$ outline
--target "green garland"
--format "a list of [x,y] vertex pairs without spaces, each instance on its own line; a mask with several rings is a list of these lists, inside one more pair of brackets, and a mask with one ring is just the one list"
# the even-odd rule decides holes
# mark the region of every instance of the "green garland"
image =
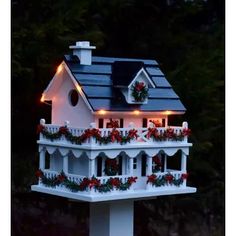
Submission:
[[[109,135],[110,136],[101,136],[101,134],[100,130],[95,128],[91,129],[86,129],[83,134],[79,136],[75,136],[70,132],[68,128],[64,126],[60,127],[58,131],[54,133],[52,133],[48,131],[46,126],[40,125],[38,125],[37,129],[37,133],[41,133],[43,136],[52,141],[59,139],[64,135],[64,136],[68,142],[69,141],[74,144],[80,145],[86,141],[88,139],[92,137],[101,145],[102,144],[107,144],[117,142],[121,144],[122,145],[128,143],[133,139],[137,139],[138,135],[137,134],[137,130],[133,129],[129,130],[128,134],[125,136],[120,135],[120,131],[115,128],[113,128]],[[184,129],[178,134],[175,133],[173,129],[169,128],[162,133],[159,133],[157,129],[155,128],[149,128],[146,137],[148,139],[152,138],[156,141],[182,141],[185,137],[190,135],[191,131],[190,129]]]
[[43,136],[52,141],[59,139],[64,135],[65,138],[72,143],[80,145],[85,142],[85,141],[91,137],[95,138],[96,141],[100,144],[106,144],[113,143],[116,141],[121,144],[125,144],[129,142],[133,139],[137,137],[137,135],[132,133],[137,130],[130,130],[126,136],[122,136],[119,131],[115,128],[110,132],[109,136],[101,136],[101,133],[99,129],[94,129],[96,128],[90,129],[86,129],[83,134],[79,136],[75,136],[70,132],[68,128],[64,126],[60,127],[58,131],[54,133],[50,133],[45,126],[41,125],[38,125],[37,129],[37,133],[41,133]]
[[172,185],[177,186],[179,187],[183,182],[186,178],[187,180],[188,174],[186,173],[187,174],[182,174],[180,178],[175,178],[173,174],[167,173],[167,174],[160,176],[156,176],[158,175],[153,174],[149,176],[148,177],[147,183],[149,183],[153,186],[158,187],[164,186],[168,184]]
[[146,136],[147,139],[149,139],[151,138],[156,141],[183,141],[185,137],[188,137],[190,135],[191,131],[190,129],[186,128],[180,131],[178,134],[174,132],[174,129],[170,128],[168,128],[162,132],[160,132],[155,128],[148,128],[148,132]]
[[36,176],[41,179],[41,183],[47,187],[55,188],[57,186],[64,186],[72,192],[86,191],[86,190],[94,188],[97,192],[104,193],[109,192],[116,189],[119,190],[124,191],[129,189],[133,183],[135,183],[137,179],[137,177],[128,177],[127,181],[124,184],[120,178],[110,178],[103,184],[100,183],[100,180],[95,177],[93,177],[90,179],[86,177],[81,180],[78,182],[73,181],[69,180],[67,176],[65,175],[63,171],[58,175],[54,177],[46,177],[44,173],[39,169],[40,170],[36,171]]

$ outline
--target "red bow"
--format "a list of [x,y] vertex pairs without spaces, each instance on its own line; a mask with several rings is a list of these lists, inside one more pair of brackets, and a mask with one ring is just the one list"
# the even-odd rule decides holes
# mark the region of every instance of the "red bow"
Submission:
[[167,138],[173,138],[175,136],[174,129],[170,128],[168,128],[165,133]]
[[100,180],[97,179],[93,177],[89,182],[89,188],[92,189],[90,188],[94,187],[100,186]]
[[120,179],[118,178],[110,178],[109,181],[112,186],[119,187],[121,183]]
[[59,133],[64,135],[68,134],[69,131],[67,127],[66,127],[63,126],[59,128]]
[[149,127],[148,132],[146,136],[148,139],[153,136],[153,137],[157,138],[158,136],[158,130],[157,132],[156,128],[150,128]]
[[42,178],[43,176],[43,172],[41,170],[37,170],[35,174],[37,178]]
[[40,124],[37,126],[37,134],[39,134],[46,129],[45,126],[44,126]]
[[165,178],[168,182],[172,182],[174,177],[172,176],[174,175],[168,174],[166,176],[165,174]]
[[156,181],[157,177],[155,174],[153,174],[149,176],[148,177],[147,183],[151,182],[149,183],[154,183]]
[[115,129],[114,128],[110,134],[111,140],[113,142],[115,142],[117,140],[119,143],[121,140],[121,136],[119,131]]
[[132,139],[132,138],[136,138],[137,140],[138,137],[137,130],[133,129],[131,130],[129,130],[128,137]]
[[136,182],[137,178],[138,177],[132,177],[132,176],[128,178],[128,184],[130,184],[130,185]]
[[182,179],[184,180],[188,178],[189,174],[187,173],[183,173],[181,176]]
[[191,129],[185,128],[184,128],[182,132],[184,136],[189,136],[191,133]]

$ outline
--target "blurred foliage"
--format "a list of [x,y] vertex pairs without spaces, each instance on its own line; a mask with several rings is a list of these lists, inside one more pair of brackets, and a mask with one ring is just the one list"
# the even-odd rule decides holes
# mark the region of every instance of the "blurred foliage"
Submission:
[[[99,56],[114,56],[140,58],[151,58],[158,61],[162,70],[187,108],[187,113],[182,117],[175,117],[175,122],[188,121],[193,134],[190,140],[194,143],[188,163],[188,169],[190,173],[189,184],[198,188],[198,193],[190,195],[160,197],[155,200],[136,203],[135,218],[135,235],[208,235],[219,236],[224,234],[224,175],[225,171],[224,140],[224,10],[224,0],[193,1],[175,0],[160,1],[150,0],[45,0],[38,1],[24,0],[12,0],[12,165],[12,223],[13,235],[86,235],[87,230],[83,231],[88,215],[86,211],[86,203],[82,206],[74,206],[83,209],[83,214],[79,211],[71,212],[70,203],[60,198],[31,193],[30,186],[35,180],[33,174],[38,165],[35,127],[41,117],[50,118],[50,107],[44,105],[39,102],[41,94],[55,73],[56,67],[61,61],[63,54],[69,53],[68,46],[79,40],[88,40],[97,47],[94,54]],[[63,220],[70,225],[62,229]],[[75,228],[78,234],[74,232]]]

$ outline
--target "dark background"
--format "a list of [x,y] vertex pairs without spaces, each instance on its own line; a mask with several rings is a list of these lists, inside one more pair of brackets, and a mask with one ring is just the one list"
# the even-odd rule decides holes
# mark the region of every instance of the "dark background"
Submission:
[[219,236],[224,235],[224,179],[225,175],[224,142],[224,39],[224,26],[225,12],[223,0],[194,1],[172,0],[92,0],[42,0],[38,1],[26,0],[12,0],[12,75],[11,88],[12,98],[11,103],[12,135],[12,174],[11,178],[12,186],[12,223],[12,235],[36,236],[41,235],[59,236],[88,235],[88,204],[74,202],[63,198],[31,192],[29,186],[37,181],[34,175],[38,165],[36,125],[43,116],[49,122],[50,114],[50,107],[39,102],[42,93],[55,73],[57,65],[61,62],[63,54],[69,53],[68,46],[80,40],[87,40],[97,47],[93,55],[102,56],[144,58],[154,59],[158,61],[162,70],[187,109],[187,113],[178,122],[187,120],[192,131],[191,140],[194,144],[188,161],[189,185],[198,187],[197,194],[159,197],[155,200],[135,202],[135,235],[172,236]]

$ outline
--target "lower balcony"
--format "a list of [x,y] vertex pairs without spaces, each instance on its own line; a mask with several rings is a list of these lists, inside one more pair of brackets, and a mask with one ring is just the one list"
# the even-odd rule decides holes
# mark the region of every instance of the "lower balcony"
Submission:
[[40,170],[36,172],[39,179],[38,184],[31,187],[32,191],[36,191],[83,201],[94,202],[115,200],[128,199],[135,199],[152,198],[157,196],[177,194],[192,193],[196,192],[196,188],[186,186],[187,174],[181,171],[171,170],[167,170],[164,172],[155,173],[148,176],[143,176],[139,177],[127,175],[105,176],[87,178],[89,177],[72,174],[67,174],[49,170]]

